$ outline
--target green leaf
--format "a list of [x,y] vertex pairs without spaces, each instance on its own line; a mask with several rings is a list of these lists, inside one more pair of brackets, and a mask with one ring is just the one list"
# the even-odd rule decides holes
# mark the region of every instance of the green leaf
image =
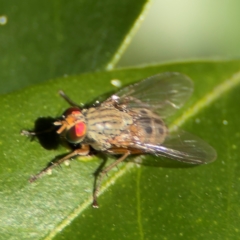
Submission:
[[114,1],[110,0],[98,1],[92,0],[50,1],[18,1],[15,0],[11,1],[1,1],[0,6],[1,11],[0,22],[0,50],[1,54],[0,65],[0,93],[4,93],[37,83],[61,76],[99,70],[113,67],[137,28],[148,5],[146,0],[130,0]]
[[[118,239],[180,239],[237,239],[239,235],[239,221],[240,217],[239,198],[240,189],[239,176],[240,167],[238,150],[240,134],[239,127],[240,75],[239,71],[240,61],[211,61],[207,62],[199,62],[179,63],[88,74],[59,79],[31,87],[24,90],[0,97],[1,110],[0,125],[1,136],[0,143],[0,183],[1,239]],[[119,79],[124,85],[163,71],[178,71],[191,77],[195,85],[194,95],[172,120],[171,126],[175,125],[200,137],[213,146],[218,154],[217,160],[211,164],[193,167],[180,166],[172,168],[166,167],[138,165],[133,163],[123,163],[117,168],[113,169],[102,185],[99,200],[100,208],[94,210],[91,206],[93,185],[93,173],[101,163],[102,156],[97,157],[79,158],[71,163],[70,167],[63,165],[61,169],[57,169],[49,176],[45,176],[31,185],[28,181],[29,177],[44,168],[54,157],[70,151],[63,147],[45,150],[37,140],[31,141],[18,133],[22,129],[30,129],[34,127],[34,121],[40,118],[53,117],[59,116],[69,105],[58,97],[57,90],[62,89],[75,101],[79,103],[86,103],[105,93],[118,90],[111,85],[111,79]],[[145,159],[161,163],[163,159],[151,156]]]

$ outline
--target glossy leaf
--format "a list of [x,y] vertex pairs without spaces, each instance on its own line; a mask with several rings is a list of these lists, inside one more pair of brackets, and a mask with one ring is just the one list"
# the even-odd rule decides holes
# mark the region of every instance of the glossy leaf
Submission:
[[[173,64],[86,74],[72,77],[59,79],[0,97],[1,108],[0,173],[0,185],[1,239],[126,239],[234,239],[238,238],[239,221],[240,217],[239,198],[240,191],[239,182],[239,155],[238,151],[240,134],[239,127],[240,76],[239,71],[240,61],[199,62],[179,63]],[[103,183],[99,200],[100,208],[94,210],[91,206],[93,183],[93,173],[101,163],[102,156],[86,158],[80,158],[76,161],[72,161],[70,167],[64,166],[60,169],[55,169],[51,176],[45,176],[35,183],[31,184],[27,181],[29,177],[39,171],[58,155],[68,152],[64,147],[45,149],[40,141],[31,141],[18,133],[23,129],[30,129],[34,127],[34,120],[59,116],[69,106],[57,94],[59,89],[64,90],[72,99],[80,104],[89,102],[105,93],[117,91],[111,84],[111,79],[118,79],[124,85],[161,72],[174,71],[184,73],[193,79],[195,87],[193,95],[183,108],[172,118],[170,130],[176,126],[202,138],[216,149],[218,156],[216,161],[206,165],[191,167],[185,165],[171,166],[163,163],[167,161],[153,156],[145,157],[142,165],[131,163],[123,163],[117,168],[113,169]],[[144,164],[145,160],[157,163],[152,166]],[[95,85],[96,78],[100,84]]]

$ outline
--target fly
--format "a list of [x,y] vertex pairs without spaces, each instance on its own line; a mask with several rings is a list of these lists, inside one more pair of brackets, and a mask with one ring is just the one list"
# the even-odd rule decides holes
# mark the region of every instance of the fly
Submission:
[[[183,162],[194,164],[205,164],[214,161],[217,155],[215,150],[205,142],[199,138],[183,131],[178,132],[173,134],[169,133],[166,123],[168,117],[175,113],[189,98],[193,91],[193,84],[190,78],[183,74],[172,72],[167,72],[150,77],[124,88],[103,102],[98,106],[91,107],[87,109],[82,109],[73,102],[60,90],[60,94],[71,106],[63,114],[60,120],[54,122],[54,125],[59,126],[57,133],[63,137],[70,143],[75,144],[79,144],[80,147],[64,157],[53,163],[34,176],[30,178],[29,182],[33,182],[50,170],[69,159],[78,155],[85,156],[89,154],[91,146],[95,150],[111,154],[120,156],[117,160],[104,169],[99,173],[93,196],[93,207],[98,208],[97,198],[102,178],[109,171],[132,154],[152,154],[169,158]],[[22,135],[34,135],[34,132],[22,131]]]

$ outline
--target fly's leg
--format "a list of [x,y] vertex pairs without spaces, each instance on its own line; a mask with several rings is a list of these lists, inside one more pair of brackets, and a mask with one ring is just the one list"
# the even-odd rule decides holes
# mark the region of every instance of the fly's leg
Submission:
[[93,191],[93,195],[96,188],[98,182],[98,178],[100,174],[104,168],[107,162],[107,158],[104,157],[102,162],[99,166],[95,171],[93,175],[94,175],[94,180]]
[[51,132],[56,129],[56,126],[53,125],[53,126],[45,130],[39,132],[24,130],[21,131],[21,135],[26,136],[34,136],[46,133]]
[[93,194],[93,201],[92,205],[94,208],[98,208],[99,206],[97,202],[97,195],[99,191],[103,177],[114,167],[118,165],[119,163],[123,161],[130,155],[130,151],[127,150],[120,158],[111,164],[100,172],[97,180],[98,180],[95,188]]
[[[30,136],[34,136],[46,133],[51,132],[56,129],[56,125],[53,125],[53,126],[45,130],[36,132],[34,131],[23,130],[21,131],[21,135]],[[73,101],[61,90],[60,89],[59,94],[69,105],[77,107],[81,108],[80,107],[80,106]]]
[[55,167],[58,166],[64,162],[78,155],[85,156],[89,154],[89,145],[83,145],[82,148],[76,150],[62,158],[55,162],[51,162],[49,166],[48,166],[42,170],[37,174],[31,177],[29,180],[31,183],[35,181],[41,177],[43,175],[50,171]]
[[61,97],[70,105],[74,107],[81,107],[73,101],[61,90],[58,92]]

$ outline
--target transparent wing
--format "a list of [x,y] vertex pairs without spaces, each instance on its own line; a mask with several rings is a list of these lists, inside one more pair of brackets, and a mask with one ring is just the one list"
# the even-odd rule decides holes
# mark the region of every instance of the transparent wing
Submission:
[[138,83],[129,86],[124,88],[117,93],[110,97],[119,104],[124,106],[124,105],[128,108],[146,108],[150,109],[154,112],[159,114],[163,118],[167,117],[171,115],[178,109],[182,106],[191,95],[193,91],[193,84],[190,78],[182,74],[174,72],[166,72],[145,79]]
[[149,144],[144,144],[145,150],[150,153],[155,154],[176,160],[189,163],[196,164],[202,164],[211,162],[215,160],[217,156],[216,151],[208,144],[201,139],[188,133],[182,131],[168,136],[163,144],[159,145]]

